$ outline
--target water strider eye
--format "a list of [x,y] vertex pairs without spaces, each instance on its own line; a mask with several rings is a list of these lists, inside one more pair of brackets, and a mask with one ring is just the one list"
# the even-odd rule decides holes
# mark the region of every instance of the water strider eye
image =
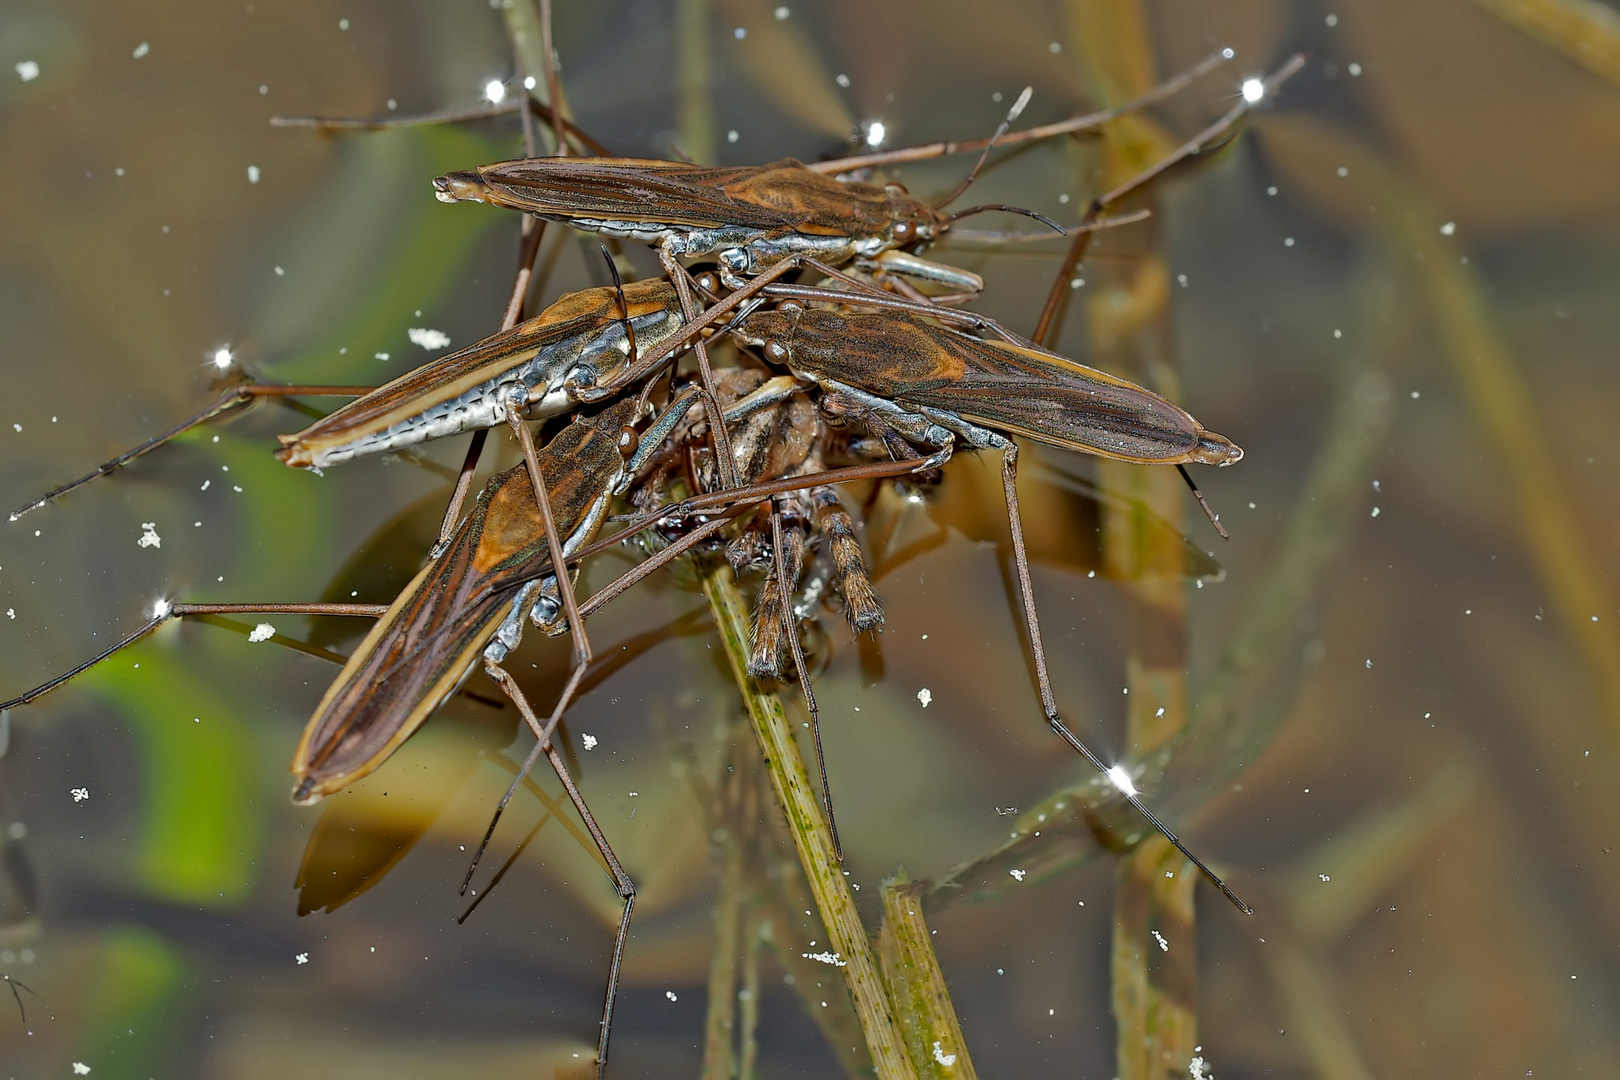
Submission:
[[632,425],[626,425],[621,428],[618,440],[617,447],[622,457],[626,459],[633,457],[638,448],[640,435]]
[[705,271],[697,275],[696,280],[698,287],[708,293],[715,294],[721,290],[721,284],[718,275],[711,271]]
[[774,339],[768,339],[764,345],[764,352],[771,361],[785,363],[789,356],[789,350],[783,343]]
[[781,312],[796,314],[805,310],[803,305],[799,300],[790,298],[783,301],[779,304],[777,310]]
[[914,239],[916,235],[916,228],[912,222],[906,221],[900,221],[893,226],[892,235],[895,241],[905,243]]

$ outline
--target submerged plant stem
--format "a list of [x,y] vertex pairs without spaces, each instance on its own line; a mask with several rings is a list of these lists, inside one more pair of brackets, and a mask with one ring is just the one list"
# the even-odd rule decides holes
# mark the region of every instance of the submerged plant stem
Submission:
[[903,869],[882,885],[883,924],[879,934],[878,949],[890,996],[905,1033],[910,1054],[921,1076],[940,1080],[976,1080],[977,1073],[967,1052],[965,1040],[937,959],[922,908],[923,883],[912,883]]
[[834,952],[845,963],[841,969],[857,1012],[876,1071],[881,1080],[916,1077],[891,1010],[879,969],[848,885],[835,854],[831,835],[779,697],[764,690],[747,673],[749,609],[736,587],[729,565],[712,563],[698,566],[699,578],[765,760],[765,765]]

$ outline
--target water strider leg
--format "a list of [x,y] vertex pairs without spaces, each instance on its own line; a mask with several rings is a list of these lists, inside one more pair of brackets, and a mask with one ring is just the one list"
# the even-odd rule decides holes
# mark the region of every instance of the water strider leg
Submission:
[[624,907],[613,950],[604,1002],[596,1062],[596,1072],[600,1080],[605,1068],[612,1015],[636,892],[634,883],[622,867],[571,776],[561,756],[550,742],[549,727],[543,726],[513,677],[499,664],[486,660],[486,670],[514,703],[539,740],[537,748],[542,748],[604,859]]
[[[527,100],[527,110],[532,117],[549,124],[555,124],[553,112],[550,107],[534,99],[525,92],[520,92],[497,104],[489,104],[425,114],[358,117],[276,116],[270,119],[271,126],[286,128],[310,128],[327,132],[350,131],[379,131],[393,128],[423,126],[481,120],[521,112]],[[593,155],[611,157],[614,153],[565,116],[562,121],[567,132],[578,146]],[[523,90],[520,79],[517,88]]]
[[[523,220],[518,271],[501,326],[502,331],[512,328],[520,319],[546,225],[543,219],[525,216]],[[448,544],[460,519],[461,511],[471,487],[487,438],[487,428],[474,432],[441,524],[439,537],[429,555],[436,558]],[[532,142],[533,131],[526,131],[526,141]]]
[[[709,420],[710,439],[721,487],[725,489],[738,487],[734,462],[707,352],[707,347],[700,335],[693,338],[693,347],[696,354],[704,404]],[[690,325],[697,322],[699,313],[692,287],[685,270],[667,249],[661,246],[657,250],[661,264],[676,290],[682,309],[683,320]]]
[[358,397],[370,392],[375,387],[259,384],[248,382],[228,388],[211,404],[187,420],[104,463],[92,472],[46,493],[37,499],[13,511],[9,520],[14,522],[24,515],[101,476],[107,475],[151,451],[168,443],[191,429],[234,409],[246,406],[258,398],[305,396],[333,396]]
[[[1174,166],[1201,153],[1223,138],[1257,103],[1271,98],[1282,85],[1305,65],[1305,54],[1296,54],[1261,82],[1258,94],[1251,99],[1247,92],[1226,114],[1161,160],[1114,189],[1093,199],[1082,219],[1082,224],[1091,225],[1107,209]],[[1091,231],[1080,231],[1075,237],[1049,293],[1031,340],[1043,346],[1060,308],[1071,291],[1069,284],[1090,242]]]
[[775,577],[779,594],[783,629],[789,644],[809,715],[823,795],[823,802],[835,855],[839,862],[843,862],[843,854],[835,819],[819,724],[819,711],[799,639],[788,582],[788,569],[785,565],[782,520],[779,505],[773,499],[771,508],[772,550]]
[[175,603],[162,605],[145,623],[89,660],[58,676],[10,700],[0,703],[0,713],[31,702],[154,632],[169,619],[199,615],[240,614],[296,614],[379,617],[387,610],[387,606],[339,603],[275,604],[203,604]]
[[1113,783],[1125,799],[1190,861],[1236,906],[1247,915],[1254,911],[1218,876],[1196,857],[1147,807],[1130,787],[1128,778],[1110,768],[1063,723],[1050,682],[1035,603],[1016,487],[1018,448],[1010,439],[1003,450],[1003,484],[1013,545],[1015,566],[1021,605],[1031,646],[1042,707],[1050,726],[1067,743]]
[[563,542],[558,530],[534,441],[526,423],[514,405],[508,408],[507,419],[522,449],[530,479],[544,526],[552,567],[560,568],[554,575],[573,648],[574,660],[573,670],[547,726],[547,738],[571,700],[591,661],[593,655],[574,592],[572,575],[568,572]]

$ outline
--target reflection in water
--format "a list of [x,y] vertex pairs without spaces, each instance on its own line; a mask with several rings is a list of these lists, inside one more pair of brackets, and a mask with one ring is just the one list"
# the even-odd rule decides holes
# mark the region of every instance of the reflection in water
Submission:
[[[1600,1073],[1615,1056],[1614,933],[1611,784],[1620,629],[1613,593],[1613,204],[1620,112],[1606,21],[1538,22],[1554,5],[1372,0],[1341,10],[1266,2],[1171,13],[1148,4],[580,4],[558,0],[557,46],[575,119],[617,152],[742,163],[840,154],[856,130],[889,146],[988,134],[1025,84],[1033,124],[1113,101],[1227,43],[1235,63],[1105,139],[1072,139],[1005,154],[972,195],[1073,222],[1103,182],[1222,111],[1281,56],[1306,48],[1311,65],[1237,143],[1158,189],[1152,222],[1100,236],[1073,280],[1059,350],[1162,389],[1249,451],[1241,466],[1199,478],[1234,539],[1218,549],[1174,476],[1027,451],[1020,489],[1059,704],[1256,904],[1254,921],[1234,920],[1151,842],[1117,866],[1097,853],[1140,841],[1142,825],[1048,735],[1029,685],[994,462],[959,457],[915,502],[888,487],[866,511],[863,540],[889,622],[860,640],[823,611],[816,680],[850,881],[869,929],[882,921],[882,883],[902,865],[914,882],[973,1068],[987,1075],[1184,1075],[1193,1045],[1216,1074]],[[492,857],[510,865],[468,920],[456,888],[525,741],[510,710],[458,698],[383,770],[313,814],[287,804],[285,762],[332,669],[327,662],[193,624],[164,632],[41,704],[14,712],[0,779],[0,969],[38,990],[59,1019],[0,1022],[0,1044],[16,1074],[285,1076],[289,1062],[330,1075],[586,1075],[617,901],[590,844],[547,780],[515,803]],[[0,14],[0,113],[11,165],[0,178],[0,319],[7,332],[0,505],[13,506],[199,408],[220,353],[264,381],[379,384],[428,359],[412,329],[470,344],[498,325],[515,244],[511,218],[432,201],[431,177],[517,153],[510,120],[329,138],[268,127],[272,113],[402,114],[478,104],[514,70],[502,15],[486,6],[308,3],[250,10],[20,3]],[[600,668],[567,725],[576,775],[641,892],[615,1029],[613,1075],[830,1075],[859,1068],[859,1027],[778,819],[700,596],[671,572],[592,617]],[[430,447],[426,463],[372,461],[307,477],[272,460],[273,436],[308,419],[266,402],[14,524],[0,540],[0,678],[8,694],[68,667],[143,619],[153,599],[385,601],[415,572],[463,447]],[[979,309],[1021,330],[1033,327],[1062,242],[961,243],[936,252],[990,282]],[[555,230],[541,255],[543,297],[600,282],[596,249]],[[567,641],[530,640],[513,660],[536,700],[553,699],[568,669]],[[356,623],[275,618],[277,632],[347,653]],[[914,193],[948,192],[968,167],[958,157],[893,171]],[[1124,1045],[1163,1047],[1172,1065],[1120,1053]],[[586,571],[597,586],[625,565],[607,558]]]

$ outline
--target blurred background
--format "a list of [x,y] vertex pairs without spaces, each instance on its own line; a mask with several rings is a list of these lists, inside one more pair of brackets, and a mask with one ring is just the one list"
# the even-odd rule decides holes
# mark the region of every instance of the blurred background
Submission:
[[[1151,843],[1118,861],[1140,824],[1071,810],[1093,779],[1044,727],[1014,603],[995,461],[959,457],[921,504],[879,498],[864,531],[888,625],[859,643],[830,612],[814,637],[827,754],[856,898],[875,929],[878,885],[902,866],[917,881],[973,1066],[982,1076],[1187,1076],[1192,1052],[1223,1078],[1614,1074],[1620,1024],[1620,809],[1612,795],[1620,714],[1614,342],[1620,341],[1620,14],[1599,0],[908,2],[556,2],[564,95],[582,127],[621,154],[746,164],[989,134],[1024,85],[1035,90],[1020,127],[1123,102],[1224,45],[1236,58],[1143,118],[998,158],[966,201],[1017,203],[1072,224],[1092,197],[1231,108],[1240,84],[1304,50],[1308,64],[1229,146],[1138,199],[1155,217],[1101,237],[1072,281],[1057,349],[1161,389],[1248,451],[1239,467],[1197,476],[1233,538],[1220,542],[1169,470],[1117,468],[1031,447],[1022,484],[1049,657],[1062,709],[1106,758],[1131,761],[1148,801],[1258,909],[1245,919],[1208,888],[1166,893]],[[512,712],[458,697],[379,773],[315,809],[292,807],[286,765],[332,666],[246,637],[249,620],[168,627],[0,727],[0,972],[34,990],[0,1006],[0,1057],[9,1076],[149,1077],[587,1076],[618,902],[549,776],[513,805],[485,867],[510,869],[463,925],[457,887],[491,806],[529,745]],[[408,331],[434,328],[461,348],[497,328],[514,268],[516,217],[432,200],[434,174],[519,155],[514,119],[333,137],[269,126],[272,114],[407,115],[475,105],[515,71],[508,4],[301,0],[222,5],[14,0],[0,11],[0,506],[16,507],[202,407],[220,349],[261,380],[377,384],[430,358]],[[567,721],[581,786],[640,891],[614,1031],[611,1076],[700,1075],[716,917],[741,837],[754,860],[743,938],[757,978],[759,1077],[858,1074],[863,1057],[837,971],[802,957],[825,946],[765,787],[727,793],[757,757],[701,598],[678,570],[630,593],[591,621],[601,671]],[[314,476],[283,468],[269,450],[309,418],[272,404],[208,428],[0,531],[0,697],[43,682],[140,624],[156,600],[387,602],[420,564],[464,444],[430,447],[418,463],[370,459]],[[931,254],[986,275],[982,310],[1028,333],[1061,261],[1062,242],[945,244]],[[548,231],[540,299],[593,283],[595,242]],[[514,662],[548,702],[567,671],[567,641],[529,641]],[[356,621],[270,618],[281,636],[347,652]],[[888,171],[920,196],[948,192],[970,164],[956,157]],[[599,584],[627,565],[612,555],[587,574]]]

